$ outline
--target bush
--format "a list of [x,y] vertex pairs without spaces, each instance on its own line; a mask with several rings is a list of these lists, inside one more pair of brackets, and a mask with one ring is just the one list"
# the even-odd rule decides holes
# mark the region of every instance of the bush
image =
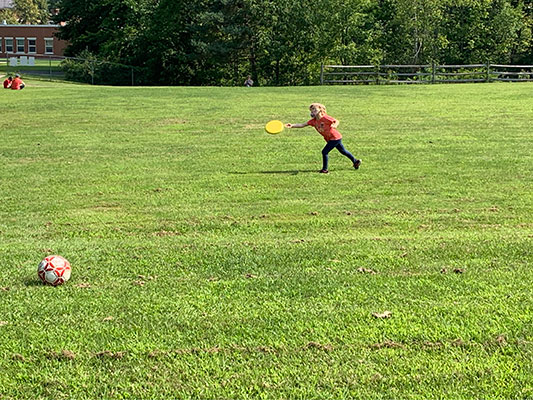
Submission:
[[141,68],[111,62],[104,60],[99,60],[90,52],[85,50],[78,55],[78,57],[64,60],[61,64],[61,68],[65,73],[65,78],[72,81],[95,84],[125,86],[135,84],[141,84],[147,81],[146,76],[146,72]]

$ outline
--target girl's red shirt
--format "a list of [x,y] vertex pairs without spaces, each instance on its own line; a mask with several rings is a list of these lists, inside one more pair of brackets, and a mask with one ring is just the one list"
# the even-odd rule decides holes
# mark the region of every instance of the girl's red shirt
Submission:
[[19,90],[21,88],[21,84],[23,83],[21,79],[17,77],[15,77],[12,82],[11,85],[11,89],[15,90]]
[[318,120],[314,118],[308,121],[307,120],[307,125],[313,126],[324,138],[327,142],[333,140],[338,140],[342,138],[342,135],[335,129],[330,126],[335,122],[334,118],[326,114]]

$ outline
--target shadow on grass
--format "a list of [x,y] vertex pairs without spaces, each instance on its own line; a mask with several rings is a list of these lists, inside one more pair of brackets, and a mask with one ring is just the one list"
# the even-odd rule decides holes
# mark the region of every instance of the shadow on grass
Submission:
[[314,173],[318,171],[316,170],[274,170],[272,171],[262,171],[240,172],[230,172],[233,174],[245,175],[256,174],[279,174],[296,175],[300,173],[309,173],[313,172]]
[[23,285],[27,287],[40,286],[45,286],[43,282],[36,276],[35,278],[31,277],[25,277],[22,281]]

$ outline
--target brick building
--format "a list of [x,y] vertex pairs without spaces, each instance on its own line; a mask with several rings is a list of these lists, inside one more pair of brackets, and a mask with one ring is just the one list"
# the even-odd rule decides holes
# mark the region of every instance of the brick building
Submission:
[[58,29],[59,25],[14,25],[0,24],[0,57],[4,58],[8,57],[29,56],[63,56],[67,42],[56,38],[55,35]]

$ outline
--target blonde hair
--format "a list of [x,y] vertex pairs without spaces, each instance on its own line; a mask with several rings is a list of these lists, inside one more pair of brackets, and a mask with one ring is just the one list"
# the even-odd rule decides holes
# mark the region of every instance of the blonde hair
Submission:
[[326,114],[326,108],[323,104],[319,103],[312,103],[309,107],[310,111],[311,109],[315,109],[319,111],[319,114]]

